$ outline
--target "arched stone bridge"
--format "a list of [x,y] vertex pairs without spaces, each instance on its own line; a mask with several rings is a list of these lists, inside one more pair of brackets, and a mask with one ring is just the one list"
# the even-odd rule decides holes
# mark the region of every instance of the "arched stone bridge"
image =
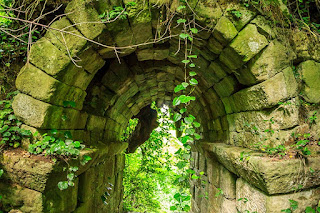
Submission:
[[[127,19],[105,24],[101,23],[98,15],[120,2],[72,0],[65,8],[66,16],[54,22],[43,37],[31,47],[30,62],[24,66],[16,80],[16,86],[22,92],[16,96],[13,104],[14,112],[25,123],[24,128],[41,133],[51,129],[69,130],[76,139],[83,140],[92,151],[87,151],[94,159],[79,169],[75,186],[61,192],[57,187],[57,182],[66,179],[61,164],[8,151],[4,152],[1,161],[6,182],[0,182],[0,189],[4,196],[3,204],[8,208],[19,209],[23,212],[121,212],[122,180],[124,164],[124,154],[127,144],[119,142],[121,134],[128,124],[128,120],[153,101],[160,103],[172,103],[174,87],[184,79],[184,72],[181,63],[185,55],[178,51],[179,43],[177,36],[155,44],[134,46],[153,39],[159,30],[157,26],[166,17],[160,6],[169,2],[151,0],[140,2],[129,10]],[[194,40],[193,51],[199,56],[195,61],[199,84],[194,94],[197,99],[190,107],[190,111],[202,125],[202,139],[193,150],[191,166],[198,171],[205,171],[204,185],[197,181],[192,181],[192,212],[233,213],[238,211],[277,212],[290,207],[289,198],[299,202],[298,212],[302,212],[305,207],[317,205],[320,197],[320,158],[316,157],[275,160],[254,152],[248,157],[249,149],[259,142],[275,146],[289,141],[293,132],[308,131],[314,138],[319,139],[319,118],[311,125],[305,120],[317,110],[320,99],[320,53],[319,44],[315,44],[302,32],[292,32],[288,29],[276,27],[256,10],[252,10],[232,1],[218,5],[213,1],[200,0],[188,2],[195,12],[197,21],[208,30],[202,30]],[[113,183],[114,187],[107,206],[100,201],[107,182]],[[99,46],[91,41],[119,47],[132,46],[131,48],[119,49],[118,58],[113,49]],[[74,108],[64,106],[64,101],[73,101],[77,104]],[[172,26],[171,34],[179,33],[179,29]],[[216,197],[219,188],[224,192],[222,196]],[[242,15],[238,17],[231,11],[239,11]],[[247,202],[237,201],[241,198],[248,198]],[[77,66],[70,58],[74,56]],[[170,8],[177,8],[173,2]],[[307,107],[307,102],[315,105]],[[69,31],[70,35],[59,30]],[[24,141],[25,148],[29,141]],[[268,135],[266,141],[263,135]]]

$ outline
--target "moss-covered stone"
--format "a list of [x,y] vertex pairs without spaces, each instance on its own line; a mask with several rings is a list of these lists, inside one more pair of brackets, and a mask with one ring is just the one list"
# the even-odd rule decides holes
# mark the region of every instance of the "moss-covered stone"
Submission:
[[85,0],[72,0],[68,5],[65,10],[65,13],[67,13],[67,16],[79,30],[83,35],[89,39],[93,39],[100,35],[105,28],[105,26],[101,21],[98,13],[95,9],[91,4]]
[[251,85],[268,79],[280,72],[286,67],[290,66],[291,62],[297,57],[291,48],[292,47],[286,47],[278,41],[274,40],[260,53],[256,56],[244,67],[240,69],[239,73],[240,74],[236,76],[240,83],[247,85]]
[[43,72],[37,68],[30,64],[28,64],[23,67],[16,80],[16,85],[19,90],[39,100],[61,106],[64,106],[64,101],[74,101],[76,104],[75,109],[82,109],[83,101],[87,93],[80,89],[75,87],[71,87],[57,80]]
[[214,88],[215,90],[221,98],[229,96],[235,92],[237,91],[238,87],[238,83],[233,76],[227,76],[222,80],[214,85]]
[[238,92],[231,96],[228,101],[230,103],[227,105],[231,106],[233,112],[237,112],[249,110],[259,110],[265,108],[269,108],[276,105],[281,101],[287,100],[297,94],[298,85],[293,74],[292,68],[288,67],[288,68],[279,73],[272,78],[261,83],[242,90]]
[[[72,56],[74,56],[83,49],[87,42],[85,39],[81,38],[82,36],[80,32],[74,28],[70,22],[66,17],[63,17],[63,18],[59,20],[52,23],[45,36],[46,38],[63,52],[67,54],[69,53]],[[69,33],[60,32],[64,31]]]
[[18,185],[13,185],[2,182],[0,182],[0,189],[2,198],[1,201],[1,205],[2,209],[8,212],[12,209],[17,209],[22,210],[19,212],[28,213],[42,213],[43,211],[43,206],[42,193],[37,191],[32,190],[27,188],[24,188]]
[[159,48],[160,49],[154,48],[150,49],[146,49],[138,50],[136,51],[137,57],[139,61],[152,60],[163,60],[167,58],[169,54],[169,49],[165,49]]
[[243,30],[239,32],[238,36],[232,41],[228,47],[223,50],[220,56],[220,60],[231,69],[239,69],[242,65],[246,63],[263,49],[268,43],[267,39],[262,35],[258,31],[256,25],[248,24]]
[[224,16],[220,18],[217,24],[214,29],[213,34],[214,37],[224,46],[226,46],[238,33],[238,31],[230,20]]
[[32,46],[30,52],[30,62],[36,66],[50,75],[58,79],[62,78],[62,76],[69,74],[65,72],[64,72],[69,64],[70,64],[71,60],[65,53],[61,51],[45,38],[43,38],[39,40],[33,45]]
[[[300,184],[302,184],[302,189],[312,188],[318,185],[320,180],[320,179],[315,176],[320,172],[319,163],[320,157],[309,157],[310,166],[316,171],[313,173],[306,169],[302,174],[303,168],[303,163],[300,159],[280,160],[276,161],[266,156],[261,156],[261,153],[253,152],[252,150],[228,145],[220,143],[207,143],[203,145],[206,150],[213,153],[220,163],[231,172],[241,177],[265,193],[270,195],[294,192],[295,188]],[[250,157],[241,160],[241,153],[247,153]],[[293,179],[292,177],[297,177]]]
[[41,101],[35,99],[27,95],[19,93],[15,98],[13,104],[13,109],[17,117],[18,117],[26,124],[37,128],[44,129],[84,129],[86,122],[87,118],[87,114],[74,109],[60,107],[48,104]]
[[320,83],[319,85],[320,79],[320,63],[310,60],[309,60],[300,64],[298,68],[302,76],[302,79],[304,83],[302,94],[303,92],[303,96],[308,102],[315,103],[319,103],[320,101]]
[[300,212],[304,212],[307,206],[313,207],[317,206],[320,197],[319,192],[320,194],[320,189],[318,188],[312,189],[309,191],[296,192],[296,193],[280,195],[269,196],[257,189],[241,178],[237,179],[237,199],[243,198],[247,198],[246,202],[241,201],[237,203],[237,207],[240,212],[246,211],[250,211],[250,212],[254,211],[264,213],[276,213],[280,210],[290,209],[291,205],[289,200],[293,200],[298,203],[297,207],[295,211]]

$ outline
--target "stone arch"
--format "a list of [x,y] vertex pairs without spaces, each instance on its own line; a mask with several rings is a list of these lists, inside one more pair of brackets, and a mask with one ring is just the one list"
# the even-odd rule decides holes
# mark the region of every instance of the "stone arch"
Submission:
[[[177,52],[178,40],[173,38],[161,43],[142,46],[134,46],[152,39],[157,31],[157,22],[160,10],[142,3],[128,13],[128,19],[106,25],[99,22],[98,14],[112,6],[105,1],[94,1],[72,0],[65,10],[67,16],[53,23],[45,36],[32,46],[29,61],[22,69],[16,81],[17,88],[22,92],[16,96],[13,105],[14,113],[25,123],[25,128],[42,132],[52,129],[69,130],[75,138],[83,140],[92,150],[93,161],[79,170],[76,187],[67,191],[61,192],[55,187],[61,173],[61,165],[13,155],[8,152],[4,153],[7,160],[3,164],[8,173],[7,179],[19,186],[12,186],[14,193],[20,195],[24,203],[21,209],[26,212],[57,212],[121,212],[121,185],[124,162],[122,151],[126,149],[126,143],[119,143],[121,134],[129,119],[152,101],[165,102],[172,100],[174,86],[185,77],[180,61],[185,58],[181,52]],[[192,152],[193,158],[192,167],[198,171],[206,171],[207,184],[203,187],[197,180],[192,183],[193,212],[236,212],[236,208],[241,211],[248,209],[271,212],[272,200],[279,199],[285,201],[289,195],[277,196],[275,195],[293,193],[292,187],[300,182],[292,177],[299,176],[299,171],[281,172],[281,168],[288,163],[274,163],[258,155],[250,158],[249,164],[238,160],[244,152],[260,139],[247,124],[253,124],[263,131],[270,128],[279,130],[267,141],[271,144],[277,144],[279,139],[288,140],[293,129],[300,125],[298,105],[292,104],[279,108],[277,103],[287,101],[298,102],[298,83],[293,74],[292,60],[296,59],[296,53],[282,42],[276,39],[276,35],[266,17],[237,3],[219,6],[206,1],[190,2],[195,8],[195,12],[199,13],[198,19],[203,25],[213,28],[210,32],[202,31],[194,42],[193,51],[200,56],[195,60],[196,70],[199,75],[199,86],[195,92],[198,101],[190,106],[190,111],[202,125],[202,141]],[[304,188],[310,190],[293,196],[306,197],[312,205],[320,196],[319,189],[314,187],[319,185],[320,178],[311,179],[306,175]],[[114,187],[109,206],[104,206],[100,200],[106,180],[112,182]],[[257,202],[260,209],[254,209],[251,204],[237,203],[238,196],[247,196]],[[132,45],[132,48],[121,49],[118,58],[113,49],[96,45],[94,41],[120,47]],[[37,198],[35,203],[28,202],[21,194],[34,193]],[[15,167],[23,162],[27,165],[32,165],[32,170]],[[226,193],[218,199],[214,199],[219,187]],[[243,14],[240,18],[232,15],[230,8],[239,11]],[[76,107],[65,107],[66,100],[76,102]],[[294,167],[301,164],[298,159],[289,164]],[[317,168],[318,158],[310,162]],[[80,58],[74,64],[70,56]],[[62,33],[56,30],[68,30],[71,34]],[[148,1],[150,5],[156,5],[160,2]],[[272,125],[263,121],[273,119]],[[42,168],[41,173],[36,173],[38,168]],[[204,198],[207,192],[209,199]],[[316,61],[314,66],[320,65]],[[289,185],[286,180],[292,181]]]

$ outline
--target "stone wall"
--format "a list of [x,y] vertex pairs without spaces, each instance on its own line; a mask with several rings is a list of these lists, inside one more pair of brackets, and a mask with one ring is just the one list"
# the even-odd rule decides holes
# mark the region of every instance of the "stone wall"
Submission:
[[[179,41],[176,37],[154,44],[141,46],[135,45],[152,40],[159,29],[157,24],[161,18],[161,10],[156,8],[167,2],[140,2],[128,11],[128,18],[107,24],[100,23],[99,14],[112,8],[109,1],[72,0],[66,8],[66,16],[54,22],[44,37],[32,46],[29,63],[22,69],[16,81],[17,88],[22,92],[16,96],[13,104],[14,112],[25,123],[25,128],[43,133],[51,129],[70,131],[76,140],[84,140],[94,160],[79,170],[76,186],[61,192],[56,185],[60,178],[64,177],[62,162],[54,163],[49,160],[30,156],[25,152],[3,152],[0,165],[5,171],[5,184],[0,185],[8,199],[2,202],[6,210],[14,208],[27,212],[121,212],[122,180],[124,161],[122,151],[126,149],[126,144],[120,142],[120,137],[130,118],[153,101],[170,104],[175,95],[173,91],[175,86],[185,79],[182,62],[185,56],[179,49]],[[199,32],[193,44],[193,52],[199,56],[194,61],[199,84],[193,93],[198,100],[189,105],[189,110],[201,124],[202,143],[194,147],[192,166],[198,173],[205,172],[201,180],[192,181],[192,212],[235,212],[239,211],[278,212],[289,205],[288,199],[297,199],[301,204],[298,208],[316,204],[319,199],[319,157],[308,158],[306,162],[310,162],[316,173],[308,174],[308,166],[298,159],[285,159],[274,162],[268,157],[253,157],[240,161],[242,153],[262,141],[267,145],[274,146],[291,140],[292,133],[307,131],[317,140],[319,139],[319,120],[311,124],[306,121],[319,107],[320,54],[319,43],[312,43],[304,33],[288,32],[287,37],[292,36],[290,42],[279,39],[277,28],[258,12],[231,1],[221,5],[205,1],[189,1],[197,15],[197,22],[211,30]],[[108,206],[103,204],[101,197],[110,182],[113,186]],[[64,106],[63,101],[74,101],[77,105],[73,108]],[[24,194],[35,193],[36,202],[32,202]],[[242,12],[242,17],[233,16],[233,9]],[[179,33],[178,27],[172,26],[171,33]],[[298,193],[291,188],[303,185]],[[114,49],[107,46],[115,46],[119,48],[116,55]],[[22,146],[26,148],[30,141],[24,141]],[[103,47],[96,45],[95,41],[103,43]],[[272,168],[279,168],[275,174]],[[70,56],[77,57],[76,62]],[[72,33],[67,34],[60,30]]]

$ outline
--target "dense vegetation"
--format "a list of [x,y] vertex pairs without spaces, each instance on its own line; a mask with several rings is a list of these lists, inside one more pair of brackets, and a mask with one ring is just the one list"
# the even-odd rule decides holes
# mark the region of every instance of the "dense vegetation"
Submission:
[[[124,177],[124,210],[128,212],[167,212],[170,210],[189,211],[191,205],[188,178],[183,174],[182,165],[188,166],[189,162],[190,154],[184,150],[182,145],[175,136],[175,127],[173,121],[170,120],[170,114],[169,109],[165,106],[159,110],[153,103],[153,108],[157,110],[158,116],[159,127],[152,132],[149,139],[142,145],[134,153],[126,155],[126,165]],[[138,120],[131,119],[125,134],[124,141],[130,136],[130,132],[133,132]]]

